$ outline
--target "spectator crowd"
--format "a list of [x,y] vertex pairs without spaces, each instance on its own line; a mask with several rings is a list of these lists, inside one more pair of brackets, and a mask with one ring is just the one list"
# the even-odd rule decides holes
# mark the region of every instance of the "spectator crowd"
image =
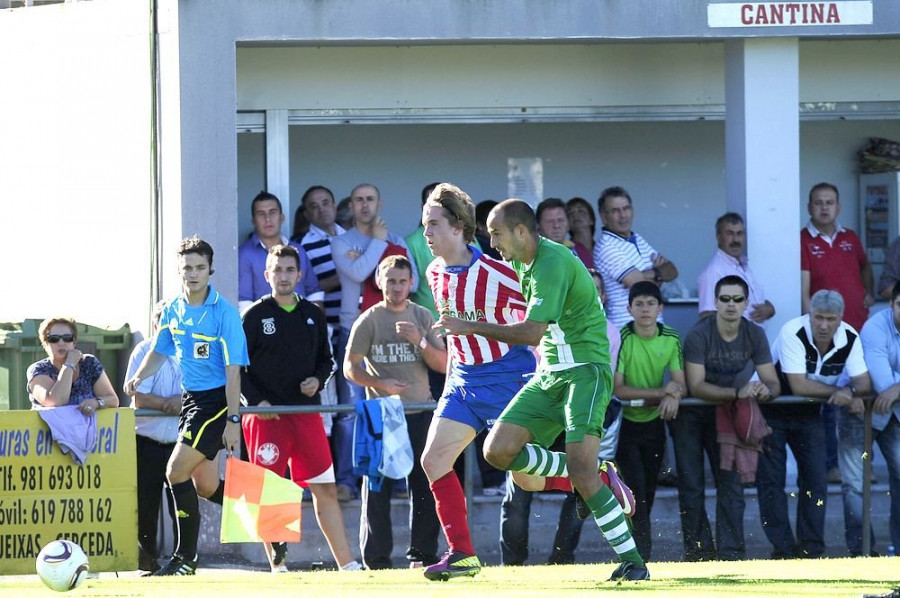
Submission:
[[[455,186],[433,183],[422,189],[422,219],[407,237],[390,230],[382,215],[387,203],[376,186],[365,182],[351,189],[343,222],[332,190],[317,184],[303,193],[290,240],[281,234],[285,215],[278,197],[262,191],[251,202],[252,235],[239,247],[239,309],[229,306],[210,284],[213,249],[201,239],[185,239],[178,252],[184,292],[154,311],[155,336],[135,347],[124,385],[133,407],[155,409],[180,418],[139,418],[137,428],[140,569],[156,575],[192,575],[197,563],[198,496],[222,504],[222,485],[216,464],[218,449],[245,446],[248,459],[308,488],[337,566],[343,570],[391,568],[391,498],[406,497],[410,506],[410,540],[405,557],[430,579],[478,572],[457,474],[462,449],[476,442],[484,492],[503,494],[499,520],[502,563],[522,564],[528,557],[528,516],[534,491],[565,492],[550,563],[573,563],[584,518],[598,507],[581,496],[557,472],[536,483],[504,458],[496,434],[484,439],[508,401],[549,356],[546,348],[456,327],[452,319],[471,319],[498,326],[521,320],[531,274],[508,267],[516,240],[498,237],[501,213],[511,219],[508,203],[473,202]],[[683,337],[665,322],[663,286],[679,278],[679,268],[633,227],[638,204],[622,186],[603,189],[594,207],[584,198],[545,198],[532,213],[541,242],[572,255],[591,276],[607,317],[599,332],[609,344],[612,398],[606,410],[596,462],[631,525],[636,563],[653,560],[652,508],[662,470],[675,468],[685,561],[746,559],[744,520],[758,516],[776,559],[815,558],[825,554],[825,511],[828,483],[841,483],[846,549],[851,556],[863,556],[863,534],[869,534],[872,557],[879,544],[900,546],[900,238],[877,285],[858,235],[841,225],[838,188],[821,182],[808,192],[809,223],[801,230],[800,314],[775,331],[768,326],[778,307],[770,302],[746,256],[746,226],[740,213],[726,212],[714,224],[717,249],[698,278],[698,320]],[[406,479],[378,483],[353,473],[353,439],[357,413],[238,415],[238,397],[245,406],[356,404],[367,399],[396,397],[401,405],[439,401],[437,412],[408,410],[403,414],[414,461]],[[48,356],[27,369],[28,390],[35,408],[71,405],[85,418],[119,403],[99,360],[76,349],[77,325],[68,318],[51,318],[38,331]],[[891,498],[889,530],[863,530],[864,399],[872,400],[872,437],[886,460]],[[158,565],[157,522],[163,488],[179,545],[164,566]],[[359,560],[345,537],[341,509],[361,498]],[[272,571],[285,571],[286,545],[273,542],[265,548]],[[706,470],[712,473],[715,496],[714,525],[705,509]],[[746,514],[744,492],[755,486],[760,512]],[[788,448],[797,464],[797,494],[788,485]],[[565,455],[566,433],[546,445]],[[451,549],[442,559],[436,552],[441,532]],[[888,302],[888,308],[868,315],[877,295]],[[218,428],[197,427],[218,409]],[[620,481],[630,487],[634,502],[613,488]],[[503,404],[489,405],[488,394],[503,394]],[[778,400],[791,395],[816,399],[804,402]],[[665,463],[670,443],[675,463]]]

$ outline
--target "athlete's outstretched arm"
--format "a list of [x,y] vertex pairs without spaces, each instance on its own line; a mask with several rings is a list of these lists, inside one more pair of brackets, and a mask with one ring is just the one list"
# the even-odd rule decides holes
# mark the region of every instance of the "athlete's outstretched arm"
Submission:
[[548,322],[540,322],[528,319],[518,322],[507,324],[496,324],[479,321],[473,321],[447,316],[442,316],[433,327],[438,330],[442,329],[451,334],[459,335],[476,334],[510,344],[535,346],[539,344],[548,326]]

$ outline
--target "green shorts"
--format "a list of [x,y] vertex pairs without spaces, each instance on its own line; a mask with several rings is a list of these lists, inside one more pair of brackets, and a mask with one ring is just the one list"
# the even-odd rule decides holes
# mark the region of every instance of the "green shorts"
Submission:
[[609,364],[589,363],[569,369],[558,371],[543,371],[536,374],[513,398],[499,417],[498,422],[509,423],[521,426],[529,430],[538,444],[548,448],[560,433],[565,430],[566,442],[581,442],[586,434],[602,438],[605,413],[611,397],[612,385],[612,373]]

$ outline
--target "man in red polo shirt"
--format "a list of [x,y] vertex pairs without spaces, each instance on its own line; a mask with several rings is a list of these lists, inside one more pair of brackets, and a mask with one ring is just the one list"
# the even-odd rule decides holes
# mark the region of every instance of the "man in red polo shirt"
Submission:
[[844,321],[859,331],[868,317],[868,309],[874,302],[873,290],[874,286],[873,272],[859,238],[855,232],[842,226],[836,219],[840,213],[839,193],[834,185],[825,182],[816,184],[810,191],[808,207],[810,222],[801,232],[801,264],[802,312],[808,313],[810,296],[821,289],[837,290],[845,300]]
[[[810,297],[821,289],[834,290],[840,293],[845,303],[843,320],[858,332],[868,317],[868,309],[874,302],[874,279],[872,269],[860,240],[855,232],[842,226],[837,220],[840,211],[839,192],[833,184],[822,182],[812,186],[809,194],[808,209],[811,221],[801,232],[801,268],[802,310],[804,314],[809,312]],[[837,466],[836,414],[833,405],[825,405],[822,414],[826,432],[826,449],[827,477],[829,483],[841,483],[842,479]]]

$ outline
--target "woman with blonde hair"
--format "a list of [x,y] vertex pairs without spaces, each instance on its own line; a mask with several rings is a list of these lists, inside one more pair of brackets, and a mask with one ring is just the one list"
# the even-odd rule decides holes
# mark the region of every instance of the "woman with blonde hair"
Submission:
[[44,320],[39,327],[39,336],[48,357],[30,365],[27,370],[27,385],[33,408],[76,405],[84,415],[93,415],[100,409],[119,406],[119,400],[101,363],[94,355],[82,353],[76,346],[78,331],[76,323],[72,318],[57,317]]

